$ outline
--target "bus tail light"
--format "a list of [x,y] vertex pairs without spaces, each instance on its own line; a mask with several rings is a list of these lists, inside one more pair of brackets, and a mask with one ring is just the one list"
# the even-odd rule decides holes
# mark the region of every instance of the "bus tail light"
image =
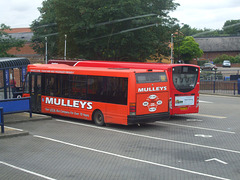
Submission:
[[130,103],[130,115],[136,115],[136,103]]
[[169,108],[172,109],[172,98],[170,98],[169,101]]
[[199,95],[197,98],[196,107],[200,106],[199,105]]

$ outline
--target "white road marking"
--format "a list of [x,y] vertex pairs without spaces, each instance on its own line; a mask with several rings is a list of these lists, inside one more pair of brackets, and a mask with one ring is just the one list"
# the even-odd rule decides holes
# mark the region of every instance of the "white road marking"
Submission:
[[198,175],[202,176],[209,177],[217,179],[226,180],[230,180],[225,178],[212,175],[198,172],[186,169],[178,168],[176,167],[163,164],[157,163],[150,161],[134,158],[122,155],[109,152],[92,148],[91,148],[70,143],[59,140],[46,137],[42,136],[34,135],[34,137],[43,139],[58,143],[74,147],[91,151],[108,155],[129,160],[135,161],[152,165],[166,168],[180,171],[184,172]]
[[197,137],[201,137],[208,138],[212,137],[212,135],[208,135],[200,134],[196,134],[193,136]]
[[224,133],[235,134],[235,132],[229,131],[220,130],[216,129],[206,128],[193,126],[183,125],[171,123],[163,122],[161,122],[157,121],[159,122],[155,122],[159,124],[163,124],[175,126],[184,127],[198,129],[206,130],[211,131],[221,132]]
[[228,163],[223,161],[216,158],[212,158],[212,159],[205,160],[206,162],[215,161],[219,162],[223,164],[228,164]]
[[186,115],[191,115],[192,117],[192,115],[196,116],[207,117],[220,119],[224,119],[228,117],[220,116],[211,115],[201,114],[184,114],[184,115],[188,116]]
[[206,101],[199,100],[199,102],[204,103],[212,104],[214,102]]
[[14,127],[5,126],[6,128],[19,131],[24,131],[22,129],[12,128]]
[[82,126],[98,129],[104,130],[107,131],[115,132],[130,135],[140,137],[151,139],[163,141],[174,143],[187,145],[191,146],[195,146],[198,147],[211,149],[223,151],[234,153],[240,154],[240,151],[233,150],[222,148],[215,147],[204,145],[197,144],[191,143],[180,141],[173,140],[169,139],[167,139],[156,137],[145,135],[144,135],[133,133],[118,130],[110,129],[110,128],[94,126],[80,123],[70,122],[71,121],[58,120],[56,119],[57,122],[60,122],[72,124]]
[[5,162],[0,161],[0,164],[2,164],[10,167],[24,172],[37,176],[45,179],[52,180],[57,180],[52,178],[51,178],[41,174],[33,172],[34,171],[30,171],[16,166],[9,164]]
[[186,121],[191,122],[202,122],[204,120],[196,119],[186,119]]

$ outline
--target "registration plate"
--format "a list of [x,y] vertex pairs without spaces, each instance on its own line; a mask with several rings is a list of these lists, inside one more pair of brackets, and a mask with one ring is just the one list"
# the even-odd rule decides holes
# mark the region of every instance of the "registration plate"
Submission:
[[185,107],[181,107],[180,110],[187,110],[189,108]]

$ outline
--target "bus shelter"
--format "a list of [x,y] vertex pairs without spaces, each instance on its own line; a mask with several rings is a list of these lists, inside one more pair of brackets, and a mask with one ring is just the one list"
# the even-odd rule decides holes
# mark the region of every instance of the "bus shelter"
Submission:
[[23,84],[24,80],[27,70],[27,65],[31,63],[30,62],[27,58],[4,57],[2,58],[0,58],[0,100],[3,99],[8,99],[21,97]]

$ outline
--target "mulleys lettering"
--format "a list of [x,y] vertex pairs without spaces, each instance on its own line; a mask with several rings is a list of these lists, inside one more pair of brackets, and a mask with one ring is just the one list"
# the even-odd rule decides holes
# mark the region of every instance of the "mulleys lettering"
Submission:
[[71,107],[85,109],[85,108],[90,110],[91,108],[92,110],[92,102],[80,101],[76,100],[62,99],[58,98],[46,97],[45,99],[45,103],[48,104],[60,106]]
[[167,86],[162,86],[164,87],[154,87],[142,88],[138,88],[138,92],[151,92],[162,91],[166,91],[167,90]]

